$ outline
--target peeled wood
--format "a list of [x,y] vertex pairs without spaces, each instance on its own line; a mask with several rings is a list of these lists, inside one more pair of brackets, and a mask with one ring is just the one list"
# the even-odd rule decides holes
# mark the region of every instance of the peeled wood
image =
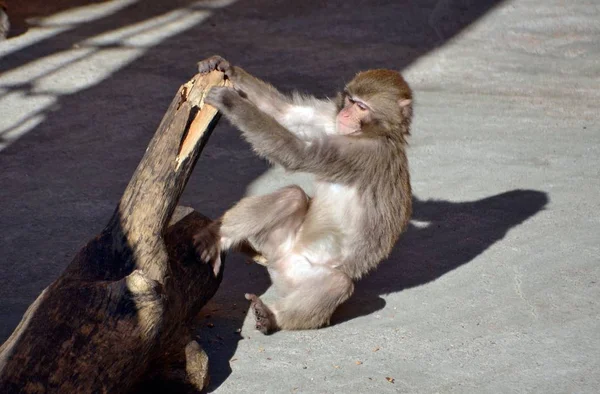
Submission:
[[221,281],[222,273],[215,277],[210,266],[198,261],[191,245],[191,236],[208,223],[208,219],[193,210],[176,206],[200,153],[219,118],[216,109],[203,103],[204,96],[211,86],[228,84],[222,73],[216,71],[206,75],[197,75],[179,89],[106,228],[82,248],[59,278],[44,290],[28,309],[20,323],[8,340],[0,348],[0,392],[114,393],[135,391],[172,383],[199,390],[208,383],[207,356],[192,338],[193,320],[201,308],[215,293]]

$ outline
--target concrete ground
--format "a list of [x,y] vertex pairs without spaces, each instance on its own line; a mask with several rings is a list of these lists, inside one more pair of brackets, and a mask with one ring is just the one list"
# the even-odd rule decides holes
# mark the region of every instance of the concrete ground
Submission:
[[[338,312],[331,327],[315,331],[281,332],[266,338],[254,330],[243,293],[267,291],[266,300],[273,297],[264,268],[237,257],[228,258],[224,282],[201,318],[200,336],[211,357],[212,382],[209,391],[224,393],[395,393],[596,393],[600,384],[600,193],[600,4],[591,0],[460,0],[384,1],[352,0],[310,1],[238,0],[204,1],[115,0],[108,2],[76,2],[33,21],[28,32],[0,43],[0,339],[6,340],[33,299],[57,276],[82,245],[105,225],[178,86],[195,73],[195,62],[216,52],[285,90],[296,89],[329,96],[359,69],[382,67],[401,69],[416,92],[416,113],[409,155],[416,203],[412,225],[386,263],[357,285],[355,294]],[[246,193],[261,193],[296,180],[258,159],[227,122],[222,120],[201,157],[181,202],[215,218]],[[308,176],[298,181],[310,189]]]

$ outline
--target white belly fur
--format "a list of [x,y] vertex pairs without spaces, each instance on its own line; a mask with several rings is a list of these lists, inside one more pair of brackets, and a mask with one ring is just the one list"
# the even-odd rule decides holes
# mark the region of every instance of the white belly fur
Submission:
[[310,210],[300,235],[300,241],[302,245],[302,251],[298,251],[310,262],[335,266],[343,262],[346,258],[345,253],[350,249],[348,243],[353,237],[352,230],[357,228],[356,221],[360,219],[360,207],[356,206],[358,200],[355,189],[346,185],[317,182],[315,196],[311,202]]

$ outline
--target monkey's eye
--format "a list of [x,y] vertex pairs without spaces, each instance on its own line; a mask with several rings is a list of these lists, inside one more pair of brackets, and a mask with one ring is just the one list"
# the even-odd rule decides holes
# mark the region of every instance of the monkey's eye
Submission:
[[360,110],[364,111],[368,109],[368,107],[364,104],[360,102],[356,102],[356,103]]

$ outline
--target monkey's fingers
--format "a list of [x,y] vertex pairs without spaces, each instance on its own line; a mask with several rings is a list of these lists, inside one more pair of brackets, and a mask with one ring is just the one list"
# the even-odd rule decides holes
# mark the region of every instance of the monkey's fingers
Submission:
[[221,257],[221,253],[218,247],[214,245],[206,245],[201,242],[199,242],[194,245],[196,254],[200,259],[203,263],[210,264],[216,277],[218,275],[221,269],[222,264]]
[[205,249],[201,252],[200,259],[205,263],[209,263],[214,259],[216,255],[216,251],[210,248],[206,249]]
[[197,256],[203,261],[205,262],[208,257],[208,250],[207,245],[204,238],[204,234],[198,234],[194,236],[192,244]]
[[198,63],[198,71],[201,73],[207,73],[216,70],[224,72],[227,76],[231,69],[230,63],[220,56],[215,55],[199,62]]
[[216,55],[214,55],[197,63],[198,67],[198,71],[201,73],[208,73],[212,71],[217,69],[217,64],[222,60],[223,60],[220,56]]
[[194,249],[196,253],[200,260],[206,263],[216,260],[219,256],[221,251],[220,250],[218,236],[214,232],[209,229],[204,229],[194,236],[192,241]]

